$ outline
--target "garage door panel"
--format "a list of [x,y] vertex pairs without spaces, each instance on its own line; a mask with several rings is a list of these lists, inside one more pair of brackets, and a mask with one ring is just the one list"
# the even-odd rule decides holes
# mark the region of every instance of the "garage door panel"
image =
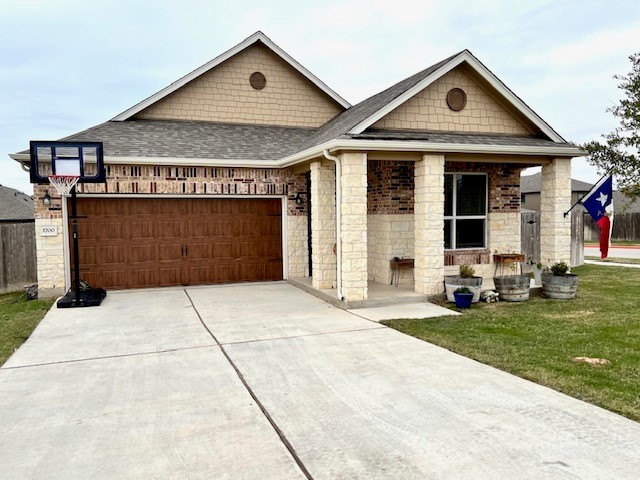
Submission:
[[[183,284],[183,274],[181,266],[163,266],[158,269],[159,273],[158,282],[157,286],[174,286]],[[153,285],[146,285],[149,286],[155,286]]]
[[186,233],[186,237],[192,238],[205,237],[209,237],[210,235],[209,223],[203,219],[195,219],[186,222],[187,229]]
[[135,245],[131,247],[131,260],[132,264],[137,264],[151,262],[158,262],[158,247],[155,245]]
[[113,288],[119,289],[126,288],[130,288],[127,282],[128,278],[128,271],[124,269],[102,270],[95,275],[96,271],[91,273],[97,277],[95,281],[92,280],[93,276],[88,275],[80,275],[84,278],[92,285],[109,285]]
[[199,242],[197,243],[192,241],[188,244],[187,249],[187,254],[188,260],[192,261],[197,260],[207,260],[211,258],[210,243]]
[[182,222],[178,219],[158,219],[154,221],[154,238],[177,239],[183,238],[183,233]]
[[154,222],[150,220],[142,222],[131,222],[130,224],[131,240],[143,240],[153,238],[155,237],[155,233]]
[[[126,247],[123,245],[99,245],[95,248],[102,264],[121,264],[125,263],[125,251]],[[84,264],[84,260],[81,256],[82,263]]]
[[106,288],[130,288],[282,279],[281,204],[280,199],[203,199],[95,198],[79,197],[78,202],[78,214],[86,217],[79,220],[81,231],[81,253],[82,277],[94,285]]
[[150,266],[149,268],[133,268],[131,271],[131,288],[142,288],[147,287],[151,285],[160,285],[160,281],[159,269],[154,266]]
[[175,244],[175,242],[169,244],[165,243],[159,244],[158,249],[158,258],[159,262],[179,261],[180,262],[182,261],[183,253],[183,248],[184,244],[180,242]]

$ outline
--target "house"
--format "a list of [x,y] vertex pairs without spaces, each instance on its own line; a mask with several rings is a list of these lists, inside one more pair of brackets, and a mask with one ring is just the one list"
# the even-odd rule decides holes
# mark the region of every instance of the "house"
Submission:
[[[521,206],[523,209],[540,211],[541,173],[531,175],[522,176],[520,184],[521,192]],[[618,212],[624,212],[629,213],[640,212],[640,202],[627,197],[621,192],[614,190],[613,197],[614,208]],[[589,192],[593,186],[593,184],[574,179],[571,179],[571,189],[572,193],[571,202],[572,205],[582,198],[585,194]]]
[[0,185],[0,223],[11,223],[34,222],[34,203],[32,197],[12,188]]
[[33,284],[36,279],[36,246],[34,226],[34,203],[32,197],[12,188],[0,185],[0,293],[10,292],[20,290],[29,284]]
[[[390,283],[389,261],[395,257],[415,258],[413,289],[421,295],[442,293],[444,275],[461,263],[475,263],[477,273],[493,276],[492,252],[520,251],[520,172],[525,167],[542,166],[542,255],[554,261],[569,260],[569,225],[562,214],[570,205],[571,158],[584,153],[559,135],[468,50],[461,51],[353,106],[259,31],[226,52],[106,122],[73,135],[66,139],[104,142],[107,184],[86,184],[79,186],[78,205],[81,222],[81,276],[93,285],[111,289],[247,281],[275,280],[310,277],[314,289],[329,290],[347,303],[367,299],[369,282]],[[42,240],[38,252],[40,289],[54,290],[70,284],[66,209],[60,210],[60,199],[53,196],[51,209],[40,201],[49,185],[35,186],[37,224],[58,226],[62,234]],[[30,160],[26,151],[11,156],[25,165]]]

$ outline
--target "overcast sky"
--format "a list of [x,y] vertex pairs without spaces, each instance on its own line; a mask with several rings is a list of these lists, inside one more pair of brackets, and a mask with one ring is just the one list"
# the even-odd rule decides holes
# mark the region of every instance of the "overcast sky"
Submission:
[[[640,4],[637,0],[467,1],[445,0],[286,1],[110,0],[0,0],[0,183],[31,193],[28,176],[7,154],[27,148],[29,140],[55,140],[107,120],[260,30],[348,101],[353,104],[466,47],[567,140],[582,143],[614,128],[617,123],[605,110],[620,99],[614,74],[627,74],[630,69],[629,55],[640,50]],[[594,182],[599,177],[583,158],[573,160],[573,178]]]

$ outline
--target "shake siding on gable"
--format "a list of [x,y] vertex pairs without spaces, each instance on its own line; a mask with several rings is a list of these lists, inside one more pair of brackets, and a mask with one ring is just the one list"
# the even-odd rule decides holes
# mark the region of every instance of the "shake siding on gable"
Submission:
[[[504,134],[531,135],[532,132],[506,110],[460,68],[456,68],[433,83],[374,124],[373,128],[434,130],[458,132]],[[450,109],[446,102],[446,96],[448,91],[455,87],[462,88],[467,95],[467,102],[464,109],[457,112]]]
[[[264,46],[258,43],[253,45],[182,87],[168,96],[135,115],[137,119],[155,119],[188,120],[270,125],[309,127],[318,127],[341,112],[343,108],[322,92],[311,82]],[[262,72],[266,78],[266,87],[261,90],[256,90],[249,84],[249,78],[253,72]]]

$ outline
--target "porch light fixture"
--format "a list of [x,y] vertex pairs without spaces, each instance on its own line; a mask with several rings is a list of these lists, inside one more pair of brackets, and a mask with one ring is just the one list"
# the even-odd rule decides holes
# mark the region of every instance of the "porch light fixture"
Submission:
[[47,190],[46,189],[45,194],[42,199],[43,205],[47,207],[51,205],[51,198]]
[[297,205],[301,205],[303,204],[303,200],[301,196],[302,195],[307,195],[307,192],[297,192],[296,196],[295,196],[294,200]]

